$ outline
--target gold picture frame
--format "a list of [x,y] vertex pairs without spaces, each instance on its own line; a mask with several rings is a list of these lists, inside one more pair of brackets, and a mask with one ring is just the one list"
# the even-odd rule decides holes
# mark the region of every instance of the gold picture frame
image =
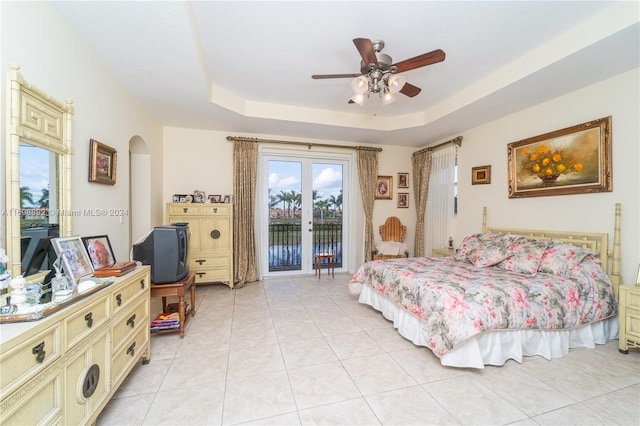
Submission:
[[508,182],[509,198],[513,198],[606,192],[611,192],[613,188],[612,179],[612,160],[611,133],[612,117],[610,116],[508,144]]
[[481,184],[491,184],[491,165],[486,165],[484,166],[472,167],[472,185]]
[[89,182],[93,182],[114,185],[116,182],[117,156],[117,151],[114,149],[96,140],[92,139],[90,141]]
[[408,208],[409,206],[409,193],[400,193],[399,191],[397,199],[397,208]]
[[375,200],[392,200],[393,184],[393,180],[392,176],[378,176],[377,178],[375,192]]
[[398,188],[409,188],[409,173],[398,173]]

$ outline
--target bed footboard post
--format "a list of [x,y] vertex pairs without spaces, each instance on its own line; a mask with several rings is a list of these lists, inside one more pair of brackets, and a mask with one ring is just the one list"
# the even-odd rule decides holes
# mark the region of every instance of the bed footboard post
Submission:
[[487,223],[487,208],[485,205],[483,208],[482,227],[482,233],[486,233]]
[[615,203],[614,236],[612,258],[612,263],[611,276],[617,296],[618,285],[622,285],[622,279],[620,273],[621,253],[621,240],[620,242],[621,234],[621,203]]

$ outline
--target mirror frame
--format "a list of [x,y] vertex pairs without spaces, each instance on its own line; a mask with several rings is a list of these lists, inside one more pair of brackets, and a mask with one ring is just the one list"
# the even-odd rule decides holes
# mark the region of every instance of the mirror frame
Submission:
[[[72,236],[71,169],[73,149],[72,144],[72,117],[74,113],[71,100],[67,100],[63,103],[26,81],[18,71],[21,67],[12,63],[7,79],[6,122],[6,184],[5,193],[7,214],[5,227],[6,233],[6,251],[9,258],[8,268],[11,272],[13,277],[21,275],[21,231],[20,220],[21,216],[20,195],[20,172],[19,168],[20,142],[24,142],[57,154],[56,173],[59,192],[59,201],[57,207],[59,213],[60,237]],[[31,279],[41,274],[27,277]]]

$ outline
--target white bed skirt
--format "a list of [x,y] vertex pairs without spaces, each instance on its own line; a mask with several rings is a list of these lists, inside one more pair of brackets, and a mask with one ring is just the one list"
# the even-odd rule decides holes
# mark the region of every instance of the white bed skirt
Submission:
[[[609,340],[618,338],[618,315],[614,317],[575,329],[550,331],[535,330],[493,331],[483,333],[468,340],[458,347],[441,357],[441,364],[447,366],[473,368],[482,368],[486,365],[503,365],[510,358],[522,363],[523,356],[541,356],[548,359],[566,356],[570,349],[580,347],[594,348],[596,344],[604,344]],[[422,322],[416,317],[396,306],[389,300],[365,285],[361,285],[359,302],[369,305],[382,313],[384,317],[393,322],[394,326],[402,336],[420,346],[427,346],[422,330]]]

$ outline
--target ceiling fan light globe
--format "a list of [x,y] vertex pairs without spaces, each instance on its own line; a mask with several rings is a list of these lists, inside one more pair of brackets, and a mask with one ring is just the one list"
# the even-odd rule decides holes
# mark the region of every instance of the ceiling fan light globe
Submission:
[[364,96],[365,95],[356,93],[350,99],[361,106],[363,106],[364,102]]
[[361,94],[361,95],[367,92],[368,88],[368,80],[364,76],[360,76],[355,78],[352,80],[351,86],[353,90],[356,94]]
[[382,96],[382,105],[387,105],[393,103],[396,99],[396,98],[392,93],[388,92],[383,95]]
[[403,87],[406,83],[406,78],[400,75],[392,75],[389,79],[388,86],[389,84],[389,89],[391,93],[398,93]]

